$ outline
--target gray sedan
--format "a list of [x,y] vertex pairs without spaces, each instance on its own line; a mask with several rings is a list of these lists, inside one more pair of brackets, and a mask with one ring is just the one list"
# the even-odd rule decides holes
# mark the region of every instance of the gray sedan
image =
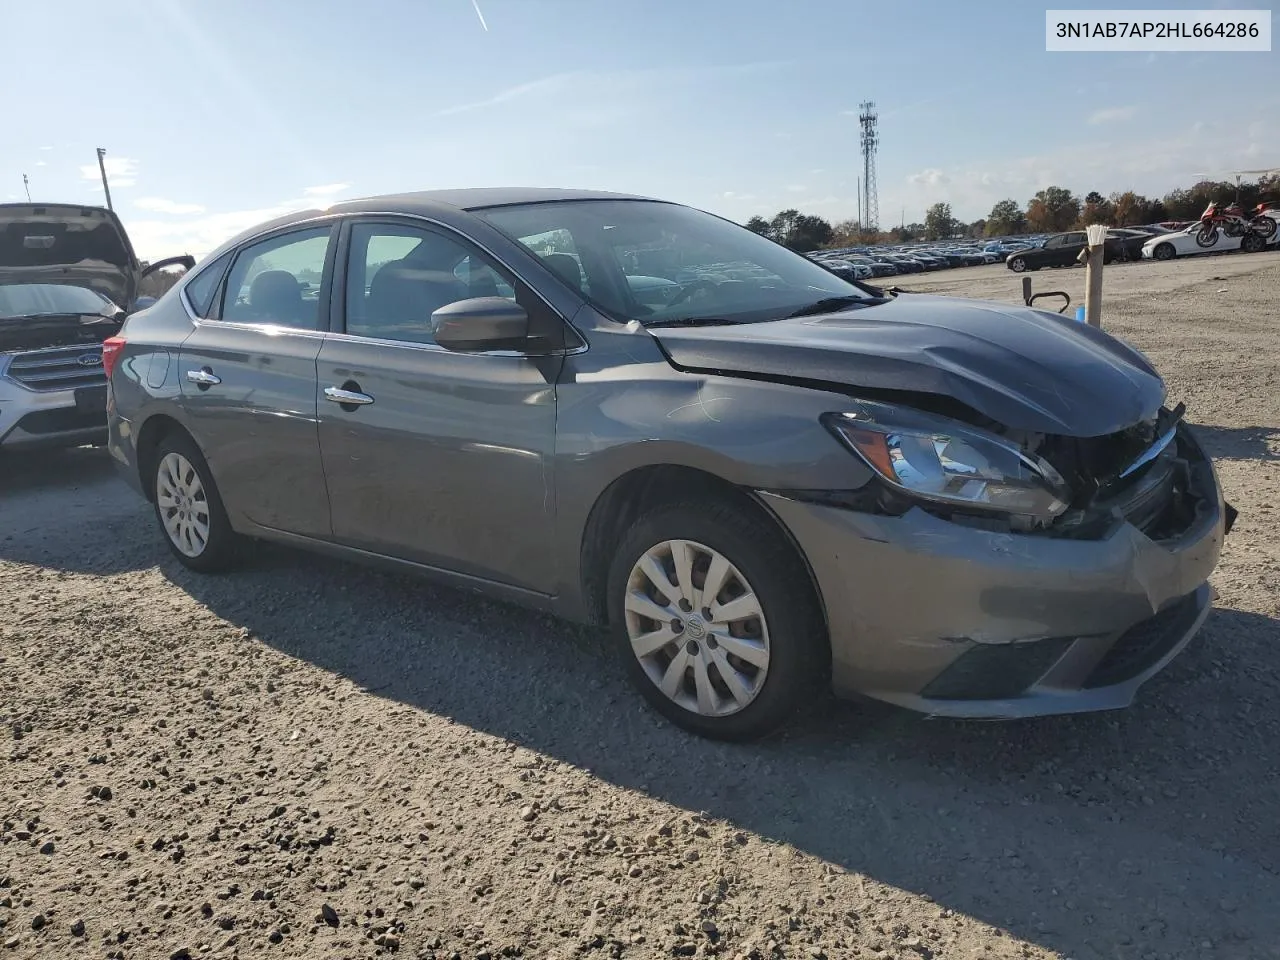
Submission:
[[231,240],[107,342],[110,449],[124,476],[152,503],[164,541],[183,565],[211,573],[242,559],[246,541],[270,540],[391,565],[605,628],[639,691],[672,722],[709,737],[750,738],[774,729],[823,689],[866,695],[937,716],[1012,717],[1121,707],[1192,638],[1210,607],[1209,579],[1231,519],[1212,466],[1148,361],[1117,339],[1049,312],[863,287],[728,221],[676,204],[611,194],[505,189],[410,194],[350,202],[273,221]]

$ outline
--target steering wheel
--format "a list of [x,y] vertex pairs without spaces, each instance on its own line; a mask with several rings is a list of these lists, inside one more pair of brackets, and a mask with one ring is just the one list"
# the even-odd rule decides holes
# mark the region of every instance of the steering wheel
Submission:
[[694,293],[700,290],[705,289],[715,290],[720,286],[716,282],[704,279],[698,279],[691,282],[683,287],[680,292],[670,299],[665,305],[667,307],[673,306],[687,299]]

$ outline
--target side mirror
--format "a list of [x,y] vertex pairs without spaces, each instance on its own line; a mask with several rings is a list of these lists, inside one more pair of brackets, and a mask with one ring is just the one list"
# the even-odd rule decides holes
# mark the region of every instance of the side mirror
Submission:
[[432,325],[435,342],[449,350],[468,352],[522,348],[528,339],[529,318],[525,309],[513,301],[500,297],[481,297],[456,301],[432,312]]
[[195,258],[190,255],[181,255],[168,258],[148,264],[141,272],[140,277],[145,277],[158,270],[178,265],[182,266],[187,270],[191,270],[195,265]]

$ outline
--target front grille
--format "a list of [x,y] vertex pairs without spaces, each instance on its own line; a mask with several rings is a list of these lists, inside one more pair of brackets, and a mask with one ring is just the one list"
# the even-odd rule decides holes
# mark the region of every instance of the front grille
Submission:
[[107,424],[105,409],[93,411],[82,411],[72,407],[38,411],[27,414],[18,421],[17,428],[31,435],[43,435],[99,428],[105,429]]
[[1011,644],[976,644],[931,681],[921,694],[924,698],[950,700],[973,700],[1006,699],[1018,696],[1039,679],[1060,659],[1076,638],[1050,638],[1042,640]]
[[1083,684],[1087,688],[1098,688],[1126,682],[1141,674],[1169,653],[1191,628],[1200,612],[1197,596],[1193,592],[1127,630],[1108,651]]
[[12,358],[7,371],[8,378],[36,391],[56,391],[103,384],[106,380],[101,358],[102,351],[100,343],[46,349],[17,354]]
[[1046,437],[1043,446],[1038,452],[1059,471],[1072,487],[1085,494],[1091,496],[1115,478],[1145,451],[1157,438],[1157,421],[1149,420],[1133,425],[1120,431],[1100,437],[1080,438],[1053,435]]

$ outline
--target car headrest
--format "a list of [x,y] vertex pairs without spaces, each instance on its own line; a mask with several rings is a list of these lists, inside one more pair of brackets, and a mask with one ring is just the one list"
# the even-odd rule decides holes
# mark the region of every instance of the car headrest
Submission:
[[249,294],[249,303],[252,308],[269,314],[278,315],[283,319],[295,317],[302,300],[299,282],[292,274],[282,270],[269,270],[259,274],[251,282]]
[[582,286],[582,274],[580,265],[576,258],[567,254],[559,253],[553,253],[542,256],[545,264],[554,272],[576,289],[580,290]]

